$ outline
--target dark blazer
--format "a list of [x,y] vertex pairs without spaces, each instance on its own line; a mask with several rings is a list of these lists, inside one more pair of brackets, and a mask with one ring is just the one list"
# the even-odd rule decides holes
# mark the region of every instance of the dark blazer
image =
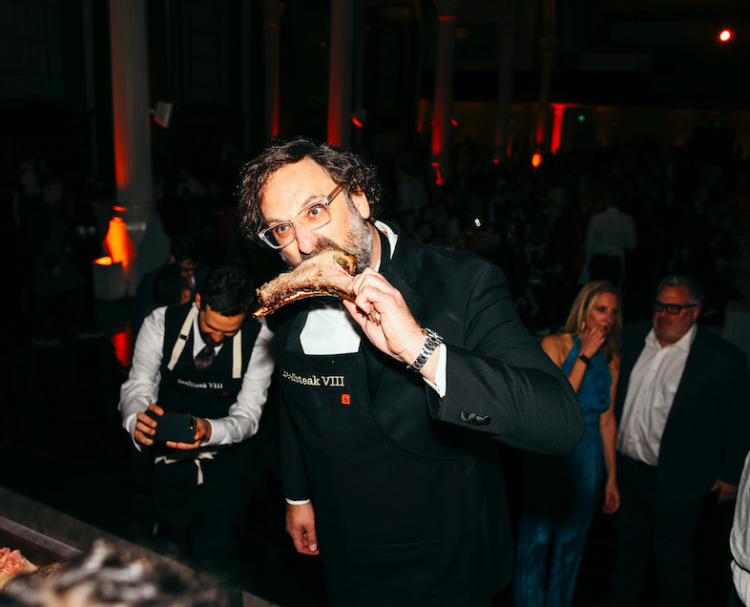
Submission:
[[[416,320],[443,336],[447,347],[447,392],[442,400],[421,378],[375,348],[363,337],[362,351],[366,364],[371,414],[388,442],[399,446],[395,453],[413,453],[433,461],[464,462],[463,482],[480,498],[468,506],[461,502],[468,490],[453,497],[455,505],[449,520],[436,521],[436,529],[448,526],[464,530],[463,537],[482,538],[463,559],[479,559],[488,578],[454,580],[458,584],[499,588],[510,579],[513,557],[512,541],[501,472],[494,454],[494,441],[543,453],[565,453],[573,450],[585,430],[581,411],[569,382],[523,326],[514,310],[505,277],[498,267],[477,256],[430,247],[400,235],[393,259],[383,261],[382,273],[402,294]],[[290,417],[283,398],[284,382],[282,378],[282,477],[286,497],[299,499],[312,496],[314,508],[316,503],[314,482],[307,488],[316,462],[315,453],[304,446],[305,436],[297,436],[302,447],[288,443],[284,430],[298,426]],[[300,320],[276,331],[278,344],[285,344],[300,328]],[[449,559],[456,556],[446,547],[441,548]],[[382,512],[370,512],[367,516],[382,517]],[[428,511],[420,516],[436,516]],[[399,505],[398,495],[392,501]]]
[[[750,447],[750,404],[747,399],[750,388],[750,376],[744,354],[731,344],[699,325],[666,424],[660,447],[658,467],[658,478],[663,495],[670,499],[686,500],[698,498],[710,490],[717,478],[734,485],[738,484],[744,461]],[[644,341],[652,326],[650,322],[626,325],[623,335],[622,359],[615,411],[618,424],[622,414],[631,372],[644,346]]]

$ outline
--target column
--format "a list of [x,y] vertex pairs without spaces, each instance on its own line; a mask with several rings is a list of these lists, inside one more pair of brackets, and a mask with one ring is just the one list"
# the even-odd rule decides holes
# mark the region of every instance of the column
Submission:
[[82,0],[81,4],[82,14],[84,59],[86,98],[86,110],[89,116],[90,133],[91,165],[90,169],[93,174],[98,175],[98,152],[95,83],[94,54],[94,33],[92,0]]
[[[130,244],[123,245],[127,254],[122,263],[128,285],[128,295],[133,296],[141,275],[155,268],[167,258],[168,242],[164,236],[153,198],[151,146],[150,141],[150,115],[148,83],[147,45],[144,0],[110,0],[110,28],[116,189],[116,203],[112,222],[125,224]],[[110,248],[117,245],[113,242],[105,244]]]
[[544,0],[544,35],[540,40],[542,56],[542,74],[535,140],[535,149],[546,151],[550,148],[550,129],[548,116],[549,110],[549,95],[551,83],[552,70],[557,39],[555,35],[556,21],[556,11],[555,0]]
[[518,0],[504,0],[501,20],[499,26],[500,58],[500,66],[498,90],[495,119],[494,158],[497,162],[508,157],[510,138],[511,110],[516,37]]
[[346,148],[351,148],[351,130],[353,66],[353,28],[354,0],[331,0],[329,90],[327,140],[330,144]]
[[449,175],[450,125],[452,98],[452,84],[456,19],[458,7],[460,0],[435,0],[438,15],[437,32],[437,43],[435,67],[435,85],[431,153],[431,159],[435,172],[436,183],[442,184]]
[[[265,64],[266,114],[266,137],[267,141],[279,136],[279,77],[280,55],[280,22],[281,16],[286,6],[285,2],[278,0],[264,0],[264,30]],[[244,70],[247,75],[249,70]]]

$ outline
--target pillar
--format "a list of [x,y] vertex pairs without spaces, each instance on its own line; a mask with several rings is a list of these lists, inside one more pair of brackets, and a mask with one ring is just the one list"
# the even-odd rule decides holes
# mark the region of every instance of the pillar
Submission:
[[331,0],[331,5],[329,75],[329,90],[327,140],[330,144],[346,148],[351,148],[351,117],[352,113],[353,53],[354,0]]
[[437,44],[435,66],[435,85],[431,151],[431,159],[436,175],[436,183],[441,184],[449,176],[450,127],[452,103],[452,91],[456,16],[460,0],[435,0],[438,18],[437,27]]
[[511,115],[512,93],[517,23],[518,0],[503,0],[503,7],[499,26],[500,58],[500,66],[498,90],[495,118],[494,159],[498,161],[507,158],[509,154]]
[[[129,258],[123,265],[128,286],[128,295],[134,295],[141,275],[157,267],[168,256],[168,242],[164,235],[153,198],[152,167],[150,136],[150,114],[148,84],[147,44],[144,0],[110,0],[110,26],[116,190],[116,204],[113,210],[115,220],[124,222],[128,236],[135,251],[135,258]],[[148,251],[143,255],[138,256],[141,250]]]
[[544,0],[544,35],[540,40],[542,56],[542,73],[535,139],[535,148],[544,151],[548,151],[550,147],[549,102],[552,72],[555,51],[557,42],[555,34],[556,24],[556,13],[555,0]]
[[[281,16],[286,6],[285,2],[278,0],[265,0],[264,5],[265,86],[266,92],[266,137],[267,141],[279,136],[279,83],[280,49],[280,22]],[[246,69],[245,74],[250,72]]]

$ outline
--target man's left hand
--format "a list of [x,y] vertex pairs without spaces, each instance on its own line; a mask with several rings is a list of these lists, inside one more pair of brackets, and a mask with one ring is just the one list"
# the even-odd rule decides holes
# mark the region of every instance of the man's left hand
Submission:
[[[353,279],[352,288],[356,296],[354,303],[344,301],[344,305],[352,316],[361,327],[370,341],[380,350],[407,365],[411,364],[418,356],[425,341],[425,337],[420,326],[411,313],[400,291],[393,287],[380,273],[368,268]],[[373,322],[370,316],[379,316],[380,323]]]
[[719,479],[717,479],[711,490],[713,493],[718,491],[717,498],[718,503],[726,503],[736,498],[738,486],[729,484]]
[[200,447],[202,443],[209,440],[211,436],[211,426],[209,421],[202,418],[194,417],[196,425],[195,442],[191,443],[178,442],[170,441],[166,441],[166,446],[172,448],[185,450],[196,449]]

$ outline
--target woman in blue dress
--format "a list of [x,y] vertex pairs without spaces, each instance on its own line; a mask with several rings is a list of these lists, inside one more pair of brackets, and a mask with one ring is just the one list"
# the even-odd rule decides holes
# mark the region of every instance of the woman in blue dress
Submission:
[[576,581],[589,525],[598,497],[605,471],[604,512],[613,513],[620,507],[615,468],[616,426],[613,408],[618,376],[622,323],[617,290],[610,282],[596,281],[585,285],[576,298],[562,333],[548,336],[542,340],[542,347],[567,376],[578,397],[586,422],[586,430],[580,443],[570,455],[562,456],[524,455],[524,503],[519,533],[514,598],[517,607],[563,607],[572,605]]

